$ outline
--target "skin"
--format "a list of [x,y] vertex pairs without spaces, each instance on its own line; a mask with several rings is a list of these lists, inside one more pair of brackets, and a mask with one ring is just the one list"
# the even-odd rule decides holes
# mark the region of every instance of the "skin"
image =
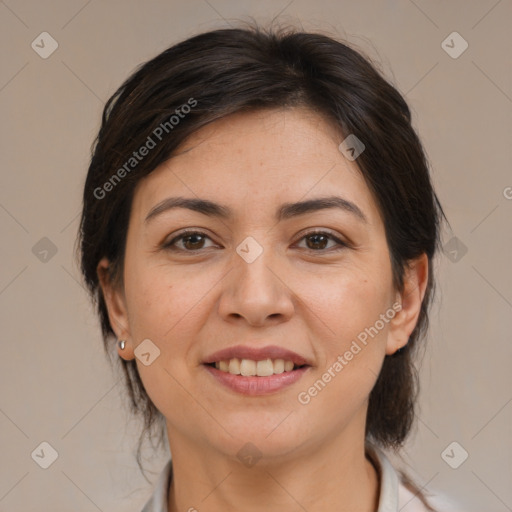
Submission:
[[[97,268],[115,335],[128,342],[119,357],[136,360],[139,373],[151,400],[165,417],[173,462],[173,476],[167,510],[236,511],[330,510],[371,512],[378,508],[379,476],[364,454],[364,431],[368,399],[385,357],[404,345],[416,325],[427,282],[428,264],[426,254],[410,263],[402,295],[392,287],[391,265],[382,218],[355,162],[348,161],[337,148],[343,138],[337,129],[313,111],[297,108],[235,114],[206,126],[189,138],[180,152],[138,184],[134,197],[128,229],[123,285],[117,288],[108,280],[108,261],[104,258]],[[257,347],[273,344],[293,350],[311,361],[313,365],[298,382],[268,396],[244,396],[220,385],[200,364],[210,353],[239,343]],[[403,307],[306,406],[298,402],[297,393],[308,390],[365,329],[371,326],[398,301]],[[369,220],[366,224],[350,213],[333,207],[275,223],[274,213],[283,203],[336,195],[355,203]],[[182,208],[173,209],[144,222],[152,207],[170,196],[201,197],[230,207],[234,213],[232,220],[220,219]],[[147,367],[133,353],[138,344],[148,338],[160,349],[160,356]],[[263,254],[248,264],[235,250],[248,235],[263,247]],[[251,468],[242,464],[236,454],[248,441],[257,447],[262,457]],[[193,228],[205,233],[206,238],[177,240],[174,251],[161,247],[185,228]],[[327,231],[350,245],[341,248],[331,237],[325,241],[303,236],[315,229]]]

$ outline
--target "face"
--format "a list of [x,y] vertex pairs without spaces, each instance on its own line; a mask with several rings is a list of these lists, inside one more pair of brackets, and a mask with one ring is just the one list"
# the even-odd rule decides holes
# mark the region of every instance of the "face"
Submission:
[[[343,139],[333,126],[305,108],[236,114],[215,122],[192,135],[179,153],[138,184],[133,201],[127,237],[123,290],[113,289],[103,277],[102,282],[112,325],[118,337],[127,340],[127,348],[118,354],[127,359],[135,358],[142,381],[152,401],[166,418],[170,444],[174,435],[232,457],[249,441],[270,457],[317,449],[338,435],[363,437],[368,398],[385,357],[405,344],[415,325],[426,282],[426,258],[406,280],[405,296],[393,289],[390,258],[382,218],[356,164],[345,158],[338,148]],[[269,372],[269,363],[252,364],[270,357],[270,369],[279,372],[281,363],[275,359],[293,360],[293,354],[268,351],[270,345],[302,357],[305,367],[269,376],[238,376],[205,365],[215,352],[232,347],[245,348],[242,373]],[[197,209],[173,206],[165,200],[176,197],[207,200],[222,208]],[[340,198],[328,204],[313,203],[322,198]],[[138,346],[148,363],[133,352]],[[235,358],[225,354],[216,358],[227,361]],[[99,273],[109,263],[104,260],[99,264]],[[227,363],[235,372],[236,362]]]

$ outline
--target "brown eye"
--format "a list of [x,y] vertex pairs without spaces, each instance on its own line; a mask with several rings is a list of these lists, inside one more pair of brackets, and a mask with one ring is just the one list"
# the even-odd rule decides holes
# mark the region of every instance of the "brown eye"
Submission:
[[205,247],[205,241],[210,238],[204,233],[196,231],[187,231],[182,233],[164,245],[165,249],[176,251],[190,252],[194,252],[209,247]]
[[313,234],[306,237],[308,249],[325,249],[326,246],[328,242],[329,237],[323,234]]
[[[348,246],[346,244],[328,232],[319,231],[315,231],[307,234],[303,236],[301,240],[306,240],[306,246],[305,248],[311,251],[320,252],[326,250],[332,249],[336,250]],[[328,247],[327,246],[330,240],[334,242],[334,246]]]
[[187,235],[183,237],[182,238],[184,247],[191,250],[203,248],[202,247],[204,244],[204,239],[202,235],[198,234],[194,234],[190,235]]

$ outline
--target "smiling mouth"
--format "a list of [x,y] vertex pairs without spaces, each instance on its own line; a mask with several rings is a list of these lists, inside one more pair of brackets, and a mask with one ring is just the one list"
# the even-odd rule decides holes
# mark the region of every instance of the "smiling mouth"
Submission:
[[231,358],[233,359],[208,363],[204,363],[205,365],[216,369],[222,372],[245,377],[266,377],[274,375],[278,375],[284,373],[289,373],[302,368],[308,367],[310,365],[299,365],[295,364],[291,361],[282,359],[268,359],[257,361],[246,359]]

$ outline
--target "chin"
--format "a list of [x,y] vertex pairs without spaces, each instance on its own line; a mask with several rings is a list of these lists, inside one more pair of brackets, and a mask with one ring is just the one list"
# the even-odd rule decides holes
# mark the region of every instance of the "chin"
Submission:
[[[234,456],[243,462],[242,460],[246,455],[273,463],[277,457],[281,459],[287,455],[297,450],[298,446],[307,441],[305,432],[297,427],[295,434],[293,426],[287,425],[285,429],[280,423],[286,415],[281,414],[279,418],[269,427],[268,422],[259,422],[255,420],[250,426],[230,425],[226,423],[222,423],[228,432],[223,437],[223,441],[220,445],[218,437],[215,442],[219,450],[230,456]],[[244,417],[244,422],[248,419]]]

